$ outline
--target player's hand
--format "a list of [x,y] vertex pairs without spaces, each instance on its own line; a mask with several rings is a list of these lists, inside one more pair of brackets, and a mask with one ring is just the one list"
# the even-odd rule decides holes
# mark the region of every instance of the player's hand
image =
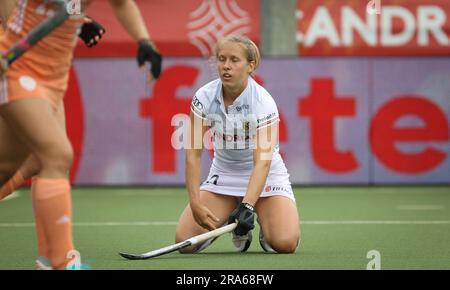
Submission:
[[149,39],[139,40],[138,44],[137,61],[140,68],[143,68],[146,62],[149,62],[151,65],[151,70],[150,68],[151,75],[149,75],[149,83],[154,79],[158,79],[161,73],[162,57]]
[[199,204],[190,204],[191,208],[194,219],[199,225],[208,230],[212,230],[216,229],[216,225],[219,221],[219,220],[206,206]]
[[100,24],[92,19],[88,17],[84,17],[84,23],[81,28],[81,33],[80,31],[79,37],[83,40],[87,47],[91,48],[92,47],[96,45],[105,33],[106,31],[104,27]]
[[237,227],[235,228],[234,233],[239,236],[245,235],[251,230],[254,228],[254,208],[251,204],[245,203],[240,203],[237,208],[233,211],[229,217],[228,221],[228,225],[237,221],[238,223]]

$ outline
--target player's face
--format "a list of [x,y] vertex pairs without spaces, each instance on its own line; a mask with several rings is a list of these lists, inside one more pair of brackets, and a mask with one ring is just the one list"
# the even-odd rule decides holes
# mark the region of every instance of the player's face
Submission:
[[233,42],[227,42],[223,44],[218,52],[217,58],[218,62],[217,66],[219,75],[222,81],[223,85],[232,88],[238,88],[242,86],[246,86],[248,77],[253,70],[253,63],[248,62],[244,48],[240,44]]

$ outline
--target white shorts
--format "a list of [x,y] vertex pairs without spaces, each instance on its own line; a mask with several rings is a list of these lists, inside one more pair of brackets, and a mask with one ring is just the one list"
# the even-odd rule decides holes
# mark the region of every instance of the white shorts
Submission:
[[[201,190],[209,191],[214,193],[239,197],[244,197],[249,183],[251,172],[229,172],[223,171],[212,165],[207,179],[201,184],[200,189]],[[260,197],[277,196],[284,196],[289,198],[295,202],[295,199],[289,178],[289,174],[286,172],[281,173],[269,173],[266,183]]]

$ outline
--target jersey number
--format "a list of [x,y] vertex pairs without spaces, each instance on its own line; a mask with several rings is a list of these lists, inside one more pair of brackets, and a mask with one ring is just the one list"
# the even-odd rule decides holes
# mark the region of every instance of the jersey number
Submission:
[[212,184],[217,185],[217,180],[218,182],[219,175],[214,175],[206,182]]

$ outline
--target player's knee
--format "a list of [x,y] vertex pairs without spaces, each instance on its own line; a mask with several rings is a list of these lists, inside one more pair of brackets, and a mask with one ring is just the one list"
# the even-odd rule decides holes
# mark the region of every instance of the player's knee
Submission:
[[[197,253],[200,251],[198,250],[202,248],[202,245],[199,245],[195,246],[190,246],[179,250],[179,252],[183,254],[188,254]],[[176,243],[179,243],[184,241],[192,237],[192,235],[188,235],[185,233],[181,232],[177,230],[175,239]]]
[[58,146],[49,150],[41,161],[42,167],[49,167],[54,168],[65,171],[69,171],[73,161],[74,155],[72,147],[69,145],[64,146]]
[[[196,248],[191,246],[192,247],[187,247],[179,250],[180,253],[184,254],[195,253],[197,249]],[[179,243],[189,238],[190,237],[188,237],[177,231],[175,239],[176,243]]]
[[[186,239],[187,239],[183,233],[182,233],[177,229],[175,237],[175,242],[178,243],[179,243],[185,240]],[[188,253],[188,248],[183,248],[185,249],[180,249],[179,252],[182,253]]]
[[284,238],[279,238],[272,241],[271,246],[276,252],[281,253],[294,253],[298,247],[299,239],[298,237],[282,237]]

